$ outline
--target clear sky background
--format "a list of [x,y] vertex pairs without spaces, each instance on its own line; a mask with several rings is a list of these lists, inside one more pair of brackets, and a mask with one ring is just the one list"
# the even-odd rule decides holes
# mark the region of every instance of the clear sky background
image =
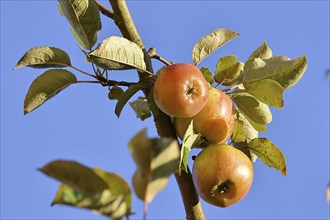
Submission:
[[[325,189],[330,179],[329,170],[329,80],[324,74],[329,67],[329,1],[201,1],[127,1],[146,47],[156,47],[159,54],[169,60],[191,63],[191,50],[199,38],[217,28],[225,27],[242,34],[206,59],[201,65],[207,66],[214,71],[217,62],[221,56],[235,54],[240,61],[245,62],[251,52],[266,40],[275,55],[285,55],[293,58],[306,54],[309,66],[305,75],[298,84],[286,92],[284,97],[285,105],[284,109],[273,109],[273,122],[269,125],[266,133],[260,133],[260,136],[269,138],[285,153],[287,161],[287,177],[282,176],[280,172],[266,166],[259,160],[254,164],[255,176],[253,186],[246,198],[236,205],[223,209],[203,203],[207,219],[329,219],[329,204],[325,199]],[[14,67],[21,56],[29,49],[36,46],[54,46],[69,52],[73,64],[87,71],[92,72],[70,31],[68,22],[57,11],[57,1],[29,1],[1,0],[1,188],[1,219],[105,219],[86,210],[62,206],[49,207],[60,183],[45,176],[36,170],[54,159],[66,159],[78,161],[90,167],[101,167],[108,171],[115,172],[121,175],[130,183],[131,177],[135,170],[135,166],[129,154],[127,144],[131,137],[141,129],[147,126],[149,136],[153,137],[157,135],[151,118],[143,122],[137,120],[130,106],[125,107],[119,120],[114,114],[115,102],[107,99],[107,88],[92,84],[80,84],[72,86],[30,114],[23,116],[23,101],[30,84],[43,70],[25,68],[13,71]],[[183,219],[185,214],[178,188],[172,175],[167,187],[155,199],[149,206],[148,219]],[[102,16],[103,28],[99,35],[99,41],[111,35],[120,35],[112,21]],[[133,81],[137,79],[135,71],[114,71],[109,75],[114,79]],[[133,196],[133,208],[136,213],[130,219],[141,219],[143,214],[143,203]],[[155,60],[153,68],[158,69],[161,65]],[[87,78],[77,73],[79,79]],[[102,1],[103,4],[109,6],[108,1]]]

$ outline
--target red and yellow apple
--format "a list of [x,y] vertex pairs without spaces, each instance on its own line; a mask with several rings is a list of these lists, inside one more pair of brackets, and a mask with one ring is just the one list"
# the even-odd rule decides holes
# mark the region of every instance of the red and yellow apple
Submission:
[[235,109],[231,98],[222,91],[216,88],[210,88],[208,100],[203,109],[199,113],[194,116],[190,118],[174,118],[174,124],[177,132],[181,140],[190,123],[193,119],[193,127],[195,132],[200,134],[209,142],[213,144],[220,143],[226,143],[233,131],[234,125],[234,121]]
[[162,70],[157,79],[154,85],[153,93],[155,102],[159,109],[165,113],[171,116],[182,118],[188,118],[193,116],[200,112],[206,103],[208,99],[209,90],[210,86],[199,69],[195,66],[190,64],[181,63],[177,63],[169,66]]
[[195,157],[192,173],[193,177],[193,181],[197,191],[203,200],[213,205],[221,207],[226,207],[236,203],[245,197],[249,191],[253,182],[254,174],[252,163],[250,159],[241,151],[227,144],[217,144],[205,148]]

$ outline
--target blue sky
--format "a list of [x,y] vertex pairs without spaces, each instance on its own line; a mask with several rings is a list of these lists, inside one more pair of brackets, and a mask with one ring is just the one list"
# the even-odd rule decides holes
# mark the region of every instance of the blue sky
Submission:
[[[245,61],[253,50],[265,40],[272,49],[274,55],[285,55],[292,58],[306,54],[309,66],[305,75],[299,83],[284,94],[285,109],[272,109],[273,121],[266,132],[259,135],[269,138],[285,153],[287,161],[287,177],[282,176],[279,172],[266,166],[259,160],[254,164],[255,176],[253,186],[246,198],[236,205],[223,209],[203,203],[207,219],[329,219],[329,205],[325,199],[325,189],[330,179],[329,169],[329,80],[325,76],[326,70],[330,68],[329,59],[329,1],[127,1],[146,47],[156,47],[159,54],[169,60],[191,63],[191,52],[195,43],[199,38],[215,29],[225,27],[240,33],[240,36],[210,56],[201,64],[215,71],[215,65],[221,56],[233,54],[241,61]],[[72,86],[30,114],[23,116],[23,101],[30,84],[43,70],[24,68],[16,71],[12,70],[21,56],[29,49],[36,46],[52,46],[60,48],[68,52],[74,65],[88,71],[92,71],[78,47],[75,40],[70,32],[68,22],[58,13],[56,1],[29,1],[1,0],[1,196],[0,219],[105,219],[87,211],[61,206],[49,207],[59,183],[43,175],[36,170],[50,161],[57,159],[66,159],[75,160],[91,167],[101,167],[106,170],[120,174],[129,182],[135,168],[127,147],[128,140],[142,128],[147,127],[149,136],[157,136],[152,119],[142,122],[137,119],[129,106],[125,107],[119,120],[114,114],[115,102],[107,100],[107,89],[93,84],[80,84]],[[175,178],[171,177],[168,185],[149,206],[148,219],[182,219],[185,215]],[[99,41],[111,35],[120,35],[112,21],[102,17],[103,29],[99,34]],[[114,72],[110,74],[113,79],[132,81],[137,79],[135,71]],[[143,203],[134,196],[133,201],[133,208],[136,213],[130,219],[142,219]],[[156,61],[154,65],[155,70],[162,65]],[[102,1],[103,5],[108,5],[108,1]],[[81,80],[84,76],[77,74]]]

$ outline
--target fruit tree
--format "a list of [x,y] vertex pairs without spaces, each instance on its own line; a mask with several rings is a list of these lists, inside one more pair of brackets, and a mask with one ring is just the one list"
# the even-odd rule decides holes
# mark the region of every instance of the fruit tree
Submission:
[[[143,42],[125,1],[110,0],[111,9],[94,0],[59,0],[58,9],[68,22],[85,60],[91,66],[88,71],[74,65],[65,49],[49,46],[37,46],[30,49],[20,58],[15,68],[32,67],[46,70],[32,82],[24,101],[24,114],[28,114],[59,94],[64,90],[74,84],[88,83],[104,87],[110,101],[116,102],[114,112],[117,117],[121,116],[123,108],[131,107],[138,118],[143,121],[149,117],[153,119],[159,137],[149,138],[146,129],[139,130],[129,141],[128,145],[131,156],[136,165],[136,169],[132,177],[132,181],[127,181],[119,175],[99,168],[90,168],[78,162],[69,160],[57,160],[50,162],[39,169],[42,173],[61,182],[52,204],[63,204],[92,210],[113,219],[120,219],[132,215],[132,192],[144,202],[144,210],[133,210],[138,213],[143,212],[146,219],[148,205],[167,184],[170,175],[174,175],[180,190],[185,209],[187,219],[206,219],[199,198],[212,205],[224,208],[242,201],[251,188],[255,174],[252,163],[258,160],[286,175],[286,159],[280,148],[267,137],[259,136],[259,132],[265,132],[267,125],[273,121],[271,107],[278,109],[284,108],[283,94],[301,79],[307,68],[307,59],[305,54],[292,59],[282,55],[274,55],[266,41],[250,52],[249,58],[244,62],[234,55],[226,55],[219,58],[214,70],[200,64],[210,56],[214,56],[213,52],[239,37],[241,33],[227,28],[218,28],[202,36],[192,47],[192,59],[190,63],[168,61],[158,53],[154,47],[149,47],[148,42]],[[121,35],[98,39],[98,33],[102,28],[100,16],[113,20]],[[111,71],[126,71],[135,72],[139,79],[127,81],[112,78]],[[163,66],[155,71],[153,67],[154,62],[160,62]],[[83,74],[91,80],[79,80],[79,74]],[[191,172],[188,163],[190,157],[194,160]],[[190,154],[192,149],[198,149],[199,153],[195,155]]]

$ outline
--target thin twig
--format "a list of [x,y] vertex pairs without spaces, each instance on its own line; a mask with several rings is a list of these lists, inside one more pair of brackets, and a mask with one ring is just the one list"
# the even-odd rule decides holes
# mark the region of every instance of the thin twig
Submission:
[[97,77],[96,76],[86,72],[74,66],[70,66],[72,65],[68,66],[71,67],[71,68],[84,74],[94,78],[97,79]]
[[114,19],[114,15],[113,11],[107,8],[100,3],[98,2],[96,2],[98,6],[101,13],[106,16],[112,19]]
[[150,48],[148,51],[148,55],[152,58],[156,59],[160,61],[166,65],[167,66],[173,65],[171,64],[173,63],[169,62],[159,55],[157,54],[156,49],[157,48]]

